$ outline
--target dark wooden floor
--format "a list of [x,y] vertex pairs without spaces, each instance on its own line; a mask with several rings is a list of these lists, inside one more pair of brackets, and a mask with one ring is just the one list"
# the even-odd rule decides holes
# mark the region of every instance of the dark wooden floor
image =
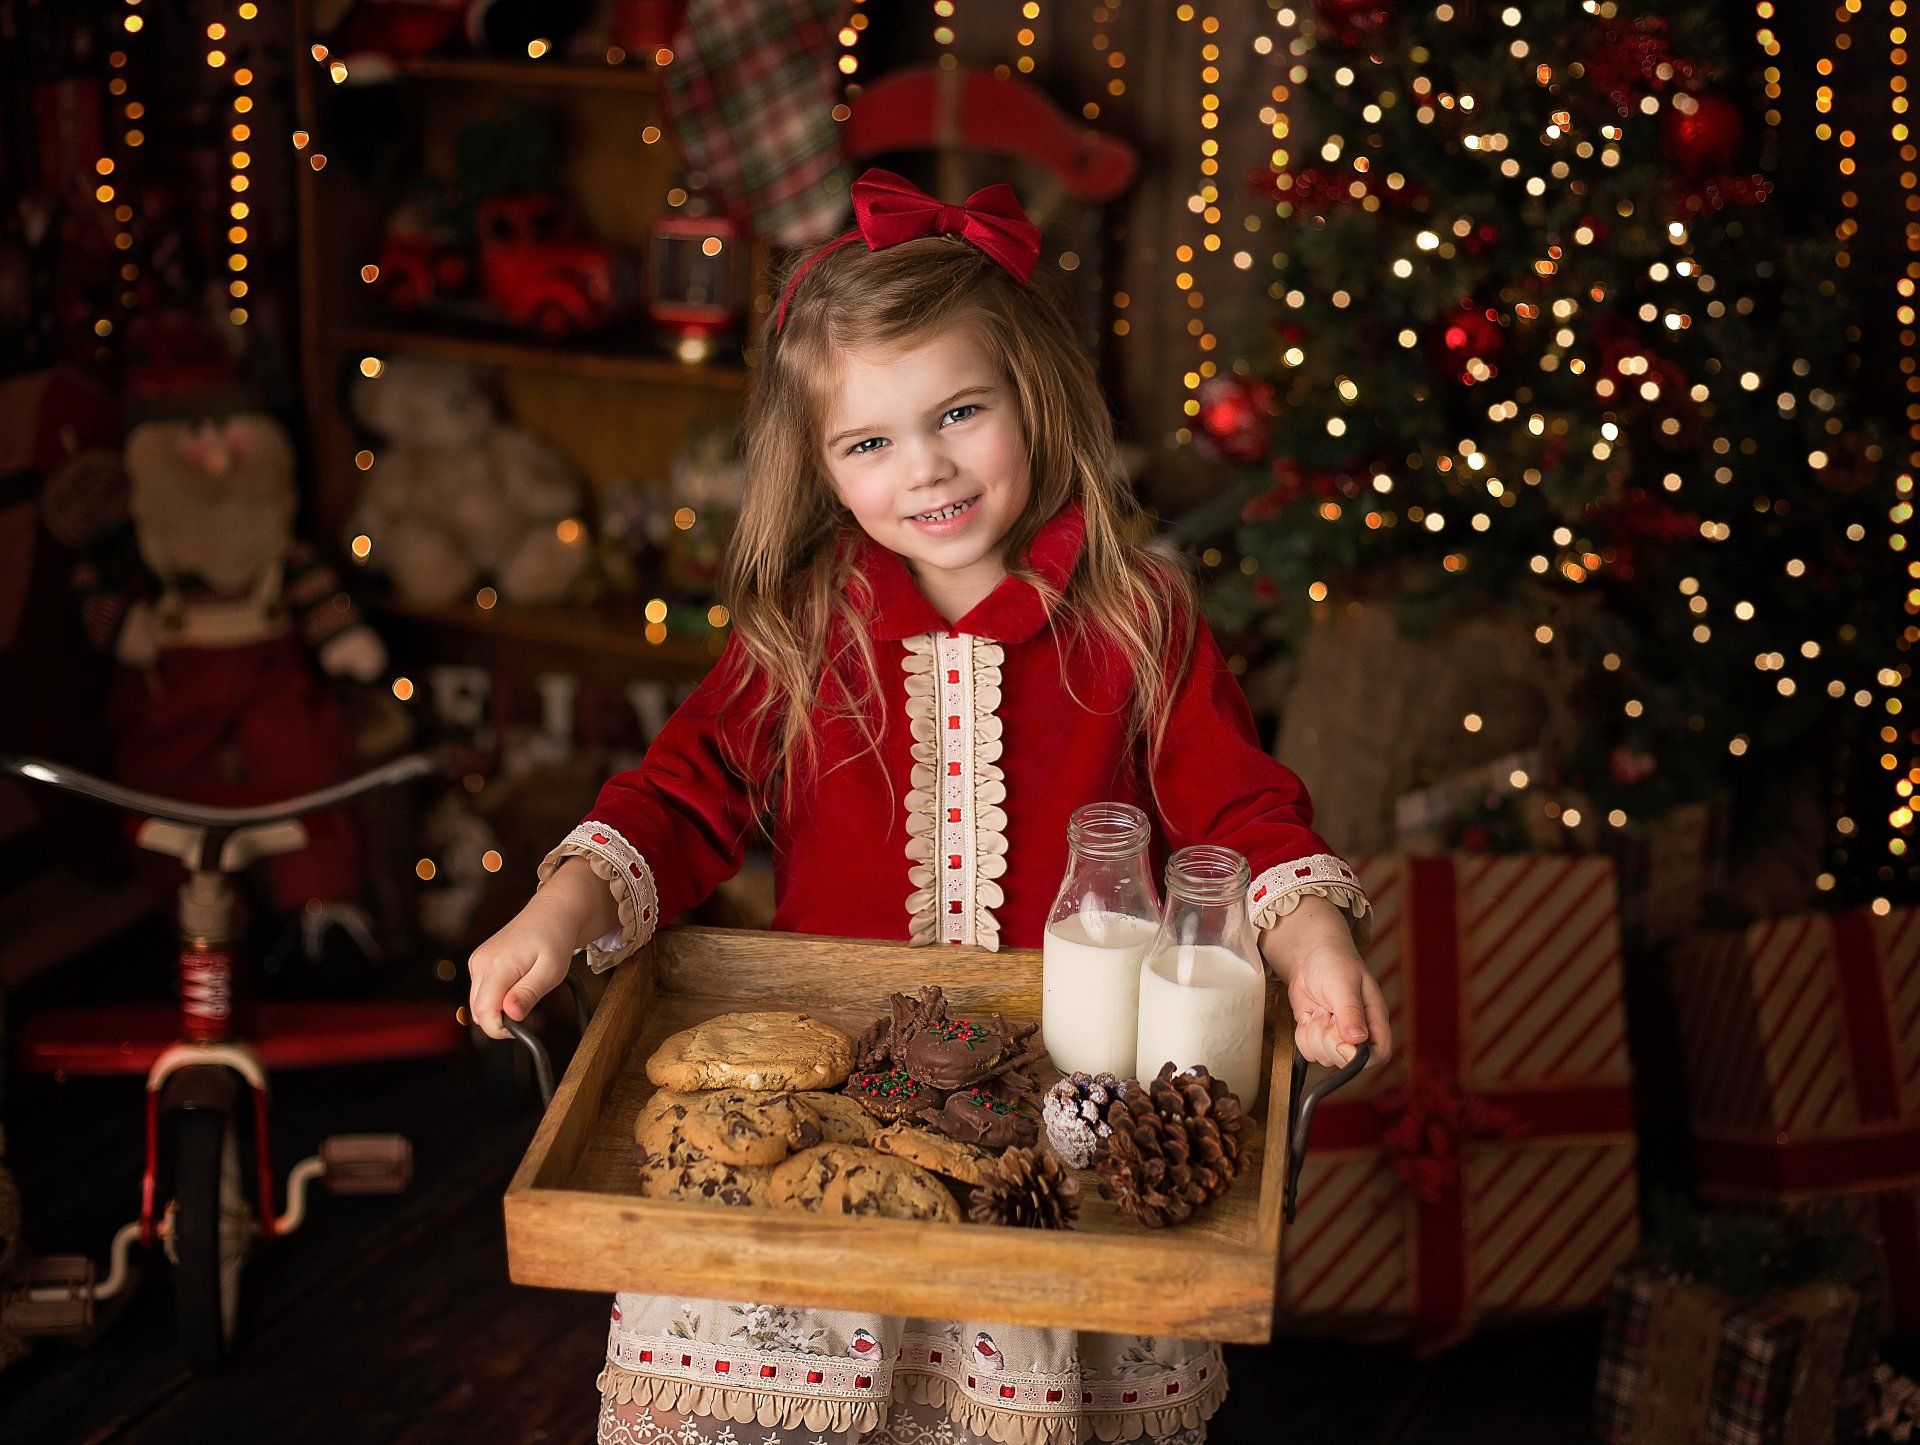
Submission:
[[[0,1378],[0,1441],[393,1441],[578,1442],[590,1439],[596,1401],[592,1383],[607,1326],[604,1298],[513,1287],[506,1278],[499,1198],[535,1123],[533,1113],[500,1114],[488,1102],[470,1058],[284,1075],[276,1082],[276,1124],[282,1171],[327,1132],[399,1129],[414,1141],[417,1174],[409,1193],[392,1198],[314,1198],[307,1225],[248,1265],[242,1340],[225,1375],[197,1380],[183,1370],[171,1341],[171,1291],[163,1262],[146,1276],[124,1311],[87,1346],[48,1343]],[[1304,1340],[1230,1351],[1233,1390],[1211,1433],[1221,1445],[1261,1442],[1584,1442],[1594,1438],[1587,1419],[1599,1326],[1591,1319],[1486,1334],[1440,1359],[1419,1363],[1394,1350]],[[134,1081],[14,1081],[5,1108],[13,1164],[27,1197],[27,1235],[37,1252],[88,1251],[101,1257],[114,1229],[137,1212],[139,1089]],[[70,970],[12,1001],[13,1018],[60,998],[97,992],[125,952],[102,965]]]

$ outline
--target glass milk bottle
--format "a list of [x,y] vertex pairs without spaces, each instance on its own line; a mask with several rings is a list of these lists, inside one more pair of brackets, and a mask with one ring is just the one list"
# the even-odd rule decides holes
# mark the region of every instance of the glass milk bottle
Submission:
[[1151,1078],[1169,1060],[1180,1070],[1201,1064],[1234,1091],[1248,1109],[1256,1103],[1263,1082],[1262,1033],[1267,978],[1245,900],[1250,868],[1242,855],[1222,847],[1194,846],[1173,853],[1166,871],[1167,898],[1160,928],[1143,957],[1140,974],[1137,1046],[1138,1077]]
[[1160,908],[1148,861],[1151,828],[1146,814],[1136,806],[1094,802],[1073,813],[1068,829],[1069,865],[1046,925],[1043,946],[1043,1040],[1055,1066],[1063,1072],[1108,1072],[1124,1079],[1133,1075],[1141,955],[1158,930]]

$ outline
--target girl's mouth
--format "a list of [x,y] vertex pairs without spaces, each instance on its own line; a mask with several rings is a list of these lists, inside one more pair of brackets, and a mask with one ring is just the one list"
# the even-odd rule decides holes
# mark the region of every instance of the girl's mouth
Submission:
[[976,507],[980,498],[975,496],[937,510],[915,515],[908,519],[923,529],[944,532],[957,529]]

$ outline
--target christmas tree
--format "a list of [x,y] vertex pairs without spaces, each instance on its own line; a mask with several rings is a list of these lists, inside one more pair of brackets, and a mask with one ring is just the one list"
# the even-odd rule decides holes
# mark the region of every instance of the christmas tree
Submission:
[[1891,460],[1849,401],[1848,319],[1830,242],[1795,236],[1798,213],[1753,166],[1746,75],[1707,7],[1675,3],[1392,4],[1382,0],[1319,0],[1292,46],[1294,119],[1309,156],[1275,151],[1273,169],[1251,179],[1274,205],[1272,313],[1253,317],[1226,354],[1243,357],[1189,402],[1196,444],[1239,467],[1236,485],[1185,519],[1184,535],[1210,547],[1209,603],[1221,624],[1282,648],[1325,609],[1359,597],[1396,598],[1408,629],[1492,605],[1526,616],[1542,649],[1571,650],[1590,679],[1588,737],[1534,787],[1562,791],[1619,828],[1693,798],[1738,791],[1743,777],[1851,733],[1869,745],[1889,711],[1903,585],[1885,539]]

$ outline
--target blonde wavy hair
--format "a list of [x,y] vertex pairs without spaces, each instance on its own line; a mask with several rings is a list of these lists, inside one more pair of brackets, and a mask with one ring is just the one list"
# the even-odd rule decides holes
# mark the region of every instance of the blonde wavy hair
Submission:
[[[815,714],[848,719],[877,756],[884,724],[883,691],[862,611],[872,598],[853,569],[859,528],[832,488],[825,466],[824,429],[840,373],[837,359],[850,350],[910,348],[954,326],[971,326],[1015,394],[1028,451],[1031,502],[1006,537],[1007,568],[1049,596],[1051,629],[1069,680],[1068,651],[1101,638],[1118,647],[1135,676],[1129,737],[1147,739],[1150,760],[1159,754],[1175,683],[1190,659],[1197,613],[1193,584],[1180,560],[1147,547],[1149,526],[1121,466],[1111,417],[1084,341],[1044,268],[1026,287],[960,237],[931,236],[873,252],[856,240],[814,263],[794,292],[779,334],[768,320],[745,414],[745,497],[723,571],[722,587],[745,658],[735,701],[760,677],[765,683],[747,719],[751,750],[774,765],[753,779],[763,810],[817,768]],[[1021,564],[1044,523],[1076,499],[1083,509],[1086,535],[1078,564],[1062,594]]]

